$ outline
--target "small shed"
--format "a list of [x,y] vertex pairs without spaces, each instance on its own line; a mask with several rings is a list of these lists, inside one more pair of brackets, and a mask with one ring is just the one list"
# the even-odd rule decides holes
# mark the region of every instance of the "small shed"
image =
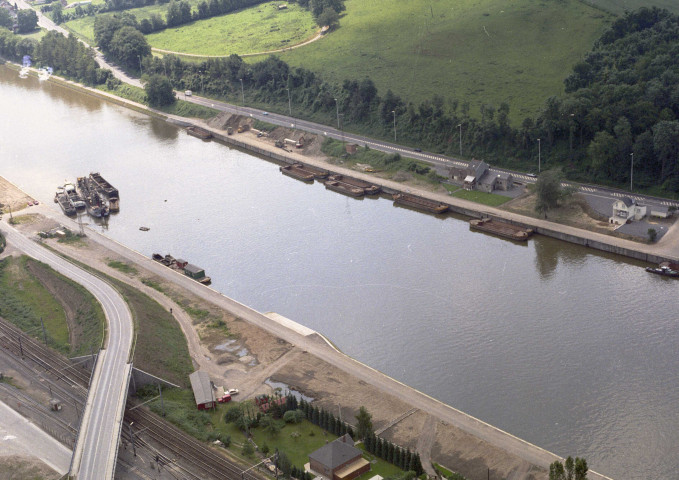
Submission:
[[345,147],[346,153],[353,155],[357,153],[357,147],[359,147],[355,144],[347,144]]
[[215,400],[209,376],[206,372],[197,371],[189,375],[190,381],[197,407],[200,410],[204,410],[212,408],[215,406]]
[[191,278],[198,280],[205,277],[205,270],[200,267],[187,263],[184,267],[184,273]]
[[651,205],[650,208],[650,215],[654,217],[663,218],[668,218],[670,215],[669,211],[669,207],[665,206],[655,205]]

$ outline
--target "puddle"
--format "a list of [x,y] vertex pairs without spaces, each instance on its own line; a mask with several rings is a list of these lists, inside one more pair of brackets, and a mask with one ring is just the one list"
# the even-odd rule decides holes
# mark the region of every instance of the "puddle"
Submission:
[[242,348],[241,350],[236,353],[236,355],[240,358],[244,357],[248,355],[248,349],[246,348]]
[[218,345],[213,348],[216,350],[223,351],[232,352],[240,348],[240,345],[233,345],[238,340],[234,339],[230,339],[225,342],[225,343]]
[[275,390],[279,390],[282,394],[294,396],[298,401],[303,399],[307,402],[312,402],[314,399],[303,394],[295,390],[291,390],[287,384],[280,382],[274,382],[269,378],[263,382]]

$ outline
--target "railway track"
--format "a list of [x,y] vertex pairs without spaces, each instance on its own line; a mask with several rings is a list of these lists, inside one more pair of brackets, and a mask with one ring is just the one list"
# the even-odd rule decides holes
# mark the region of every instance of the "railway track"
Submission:
[[[128,400],[124,420],[128,425],[133,422],[133,432],[135,444],[144,447],[153,453],[158,462],[167,465],[172,465],[181,470],[185,478],[194,479],[203,479],[207,476],[217,479],[240,480],[261,480],[267,477],[255,471],[246,471],[246,468],[162,419],[152,412],[143,408],[128,410],[134,405]],[[72,364],[67,358],[26,334],[5,320],[0,318],[0,346],[16,357],[22,357],[33,362],[62,381],[81,390],[77,395],[64,388],[60,389],[62,394],[82,403],[87,394],[87,389],[90,379],[90,372]],[[130,441],[129,426],[123,427],[123,438]],[[173,457],[161,453],[156,449],[156,445],[170,452]],[[194,468],[190,470],[180,465],[178,459]],[[139,434],[150,439],[152,443],[143,438]],[[193,470],[201,472],[196,474]]]

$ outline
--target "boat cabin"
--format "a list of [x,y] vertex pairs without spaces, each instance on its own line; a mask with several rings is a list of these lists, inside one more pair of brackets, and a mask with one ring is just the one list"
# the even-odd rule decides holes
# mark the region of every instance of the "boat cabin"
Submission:
[[187,263],[184,267],[184,273],[191,278],[198,280],[205,277],[205,270],[197,266]]

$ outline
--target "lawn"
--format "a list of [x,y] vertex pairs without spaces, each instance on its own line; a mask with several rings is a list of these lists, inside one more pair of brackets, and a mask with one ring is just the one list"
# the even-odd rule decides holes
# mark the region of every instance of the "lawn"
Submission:
[[[313,37],[317,28],[310,13],[295,4],[289,4],[287,9],[278,11],[277,7],[278,3],[267,3],[229,14],[194,22],[148,35],[147,39],[152,47],[166,50],[203,55],[215,55],[246,54],[279,49],[294,45]],[[90,44],[94,45],[94,17],[84,17],[64,23],[66,28]],[[168,6],[164,4],[155,4],[149,6],[127,10],[140,21],[156,13],[165,18]],[[200,1],[190,0],[194,10]]]
[[451,99],[470,102],[474,114],[483,103],[498,105],[502,102],[509,103],[511,121],[517,125],[526,115],[536,115],[549,95],[560,95],[564,91],[563,82],[573,65],[588,51],[613,17],[576,0],[550,1],[534,0],[426,0],[368,2],[364,0],[346,0],[346,10],[339,29],[321,40],[299,49],[279,54],[285,62],[321,73],[325,79],[341,82],[347,78],[358,79],[370,76],[384,96],[389,88],[405,100],[418,103],[436,94]]
[[446,185],[446,188],[454,192],[452,195],[453,197],[460,198],[493,207],[499,206],[511,200],[510,197],[489,193],[473,190],[471,191],[462,189],[448,185]]
[[[48,266],[24,256],[19,258],[10,257],[0,262],[0,311],[3,317],[12,322],[31,335],[42,340],[43,336],[41,318],[44,323],[49,345],[63,353],[70,355],[79,355],[88,353],[93,349],[97,350],[101,344],[105,319],[102,309],[94,297],[84,288],[53,270]],[[71,308],[76,309],[74,319],[76,330],[70,335],[64,308],[42,281],[48,282],[50,287],[58,291],[69,299]],[[41,281],[33,272],[40,272]],[[73,346],[69,343],[72,335],[74,342]]]
[[[191,390],[165,389],[162,394],[167,419],[179,426],[187,432],[204,441],[227,435],[231,438],[230,452],[250,463],[254,462],[255,457],[247,458],[242,455],[242,446],[245,441],[245,435],[231,423],[224,423],[224,414],[230,408],[240,403],[217,404],[216,410],[200,412],[196,410],[193,394]],[[306,420],[298,424],[286,424],[281,420],[283,427],[275,436],[266,432],[260,427],[251,430],[253,439],[260,449],[265,444],[272,453],[277,449],[285,454],[294,466],[301,467],[308,462],[308,454],[338,438]],[[358,480],[366,480],[377,474],[381,475],[385,478],[397,475],[403,472],[398,468],[364,451],[364,458],[371,460],[371,471],[359,476]],[[148,403],[153,412],[160,414],[162,412],[160,398]],[[158,394],[154,390],[149,390],[146,399]],[[300,435],[290,436],[294,431]]]
[[148,35],[147,39],[152,47],[166,50],[203,55],[215,55],[246,54],[281,49],[300,43],[314,36],[317,28],[310,13],[296,4],[290,3],[287,9],[278,11],[276,3],[267,3],[237,12],[184,25]]

